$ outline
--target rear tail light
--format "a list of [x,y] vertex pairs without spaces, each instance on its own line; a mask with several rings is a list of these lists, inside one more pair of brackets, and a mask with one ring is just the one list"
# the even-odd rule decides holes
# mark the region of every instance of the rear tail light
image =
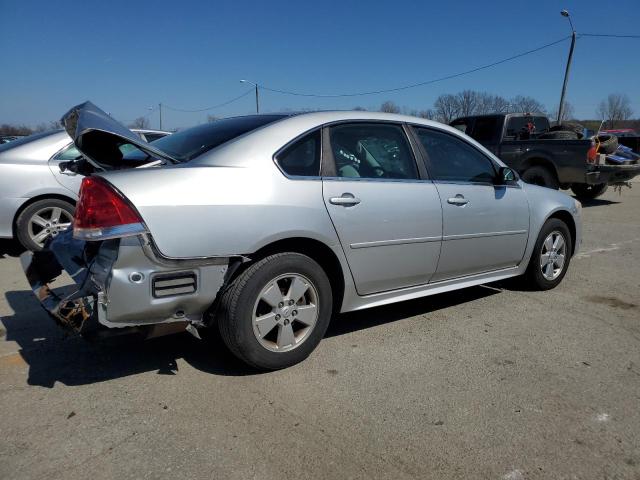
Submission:
[[83,179],[80,191],[80,197],[76,209],[74,221],[74,237],[83,240],[101,240],[135,235],[146,232],[142,219],[138,213],[128,200],[108,182],[99,177],[87,177]]

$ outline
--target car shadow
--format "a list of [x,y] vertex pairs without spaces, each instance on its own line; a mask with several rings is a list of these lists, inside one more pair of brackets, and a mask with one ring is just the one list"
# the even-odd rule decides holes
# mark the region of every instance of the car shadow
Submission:
[[11,239],[0,239],[0,260],[4,257],[18,257],[25,249],[18,241]]
[[[58,382],[68,386],[85,385],[152,371],[160,375],[175,375],[179,373],[178,360],[183,360],[200,371],[216,375],[233,376],[259,375],[263,373],[246,365],[229,352],[218,335],[209,334],[203,342],[186,333],[167,336],[145,341],[132,337],[122,337],[105,341],[89,342],[76,335],[67,334],[58,327],[39,306],[30,290],[10,291],[5,294],[9,305],[16,314],[0,318],[6,331],[6,341],[15,341],[19,347],[19,354],[29,368],[27,384],[51,388]],[[498,293],[498,289],[482,286],[431,296],[426,298],[340,315],[334,318],[325,337],[333,337],[406,319],[418,315],[422,315]]]
[[584,200],[580,200],[581,204],[582,204],[583,208],[587,208],[591,207],[602,206],[613,205],[621,203],[622,202],[598,198],[594,198],[596,199]]

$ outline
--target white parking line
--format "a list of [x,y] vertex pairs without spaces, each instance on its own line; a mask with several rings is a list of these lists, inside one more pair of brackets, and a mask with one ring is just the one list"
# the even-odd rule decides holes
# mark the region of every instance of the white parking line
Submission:
[[588,258],[594,254],[601,253],[618,250],[624,245],[633,243],[640,240],[640,238],[633,239],[616,243],[613,243],[608,246],[586,251],[580,252],[574,257],[575,259]]

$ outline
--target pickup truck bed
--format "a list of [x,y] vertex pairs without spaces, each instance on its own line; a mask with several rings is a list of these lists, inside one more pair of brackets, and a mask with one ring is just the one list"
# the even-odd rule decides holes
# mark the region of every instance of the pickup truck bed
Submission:
[[594,142],[590,139],[560,139],[538,138],[541,134],[549,132],[550,126],[548,118],[542,115],[522,114],[497,114],[463,117],[455,120],[449,124],[463,131],[485,146],[510,167],[517,171],[524,181],[556,189],[561,188],[571,188],[580,199],[591,199],[606,191],[606,185],[625,182],[640,174],[640,164],[620,165],[608,165],[596,164],[597,157]]

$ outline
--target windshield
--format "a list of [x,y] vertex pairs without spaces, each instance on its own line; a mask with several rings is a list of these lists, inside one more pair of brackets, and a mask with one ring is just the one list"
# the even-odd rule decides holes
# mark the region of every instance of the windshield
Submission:
[[[285,115],[256,115],[230,118],[218,120],[207,124],[194,127],[167,136],[154,141],[153,146],[166,153],[174,159],[183,162],[188,161],[218,146],[242,135],[285,117]],[[126,154],[124,158],[128,160],[143,160],[146,155],[138,150]]]

